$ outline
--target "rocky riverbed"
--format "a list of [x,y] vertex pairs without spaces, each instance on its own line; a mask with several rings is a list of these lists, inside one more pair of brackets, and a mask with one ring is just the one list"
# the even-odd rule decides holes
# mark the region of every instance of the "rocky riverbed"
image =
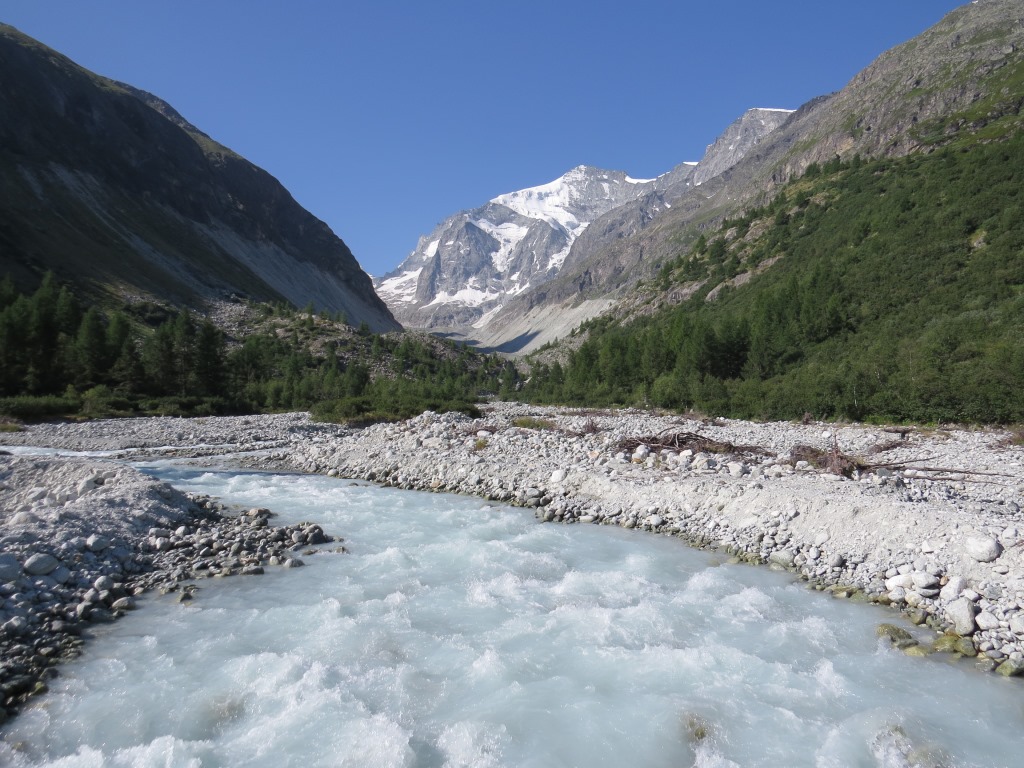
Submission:
[[58,663],[76,654],[89,627],[117,619],[135,607],[139,596],[151,591],[177,592],[179,601],[191,599],[196,578],[262,574],[266,565],[303,566],[299,551],[335,540],[314,523],[279,527],[268,523],[273,514],[267,509],[230,510],[215,500],[187,495],[133,469],[111,461],[89,459],[0,455],[0,723],[31,696],[43,692]]
[[[889,431],[875,426],[711,421],[631,411],[599,412],[501,403],[488,405],[480,419],[427,413],[412,420],[354,430],[311,422],[306,414],[197,419],[141,419],[36,426],[3,437],[6,444],[108,452],[114,457],[174,456],[246,467],[314,472],[418,490],[456,492],[532,508],[540,520],[565,524],[613,525],[682,538],[693,545],[721,549],[739,560],[787,569],[839,598],[866,599],[891,605],[936,630],[935,646],[918,645],[891,627],[882,633],[914,654],[940,649],[977,657],[979,666],[1009,676],[1024,673],[1024,449],[1016,434],[1001,430],[919,429]],[[288,563],[295,549],[317,543],[324,534],[312,524],[285,531],[266,525],[266,511],[230,516],[214,500],[192,499],[113,461],[1,457],[0,511],[3,655],[4,699],[12,704],[36,686],[53,660],[74,649],[82,623],[116,616],[137,591],[182,583],[202,574],[254,572],[268,562]]]

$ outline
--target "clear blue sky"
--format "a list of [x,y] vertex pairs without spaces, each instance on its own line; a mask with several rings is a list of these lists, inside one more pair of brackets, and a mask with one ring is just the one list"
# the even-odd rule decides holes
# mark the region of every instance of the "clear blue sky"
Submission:
[[923,31],[960,3],[953,0],[862,0],[855,2],[732,0],[689,2],[682,0],[522,0],[513,4],[485,0],[175,0],[5,0],[0,18],[94,71],[150,91],[164,99],[198,127],[279,178],[296,199],[345,239],[367,272],[380,275],[396,266],[436,223],[458,210],[475,207],[498,194],[550,181],[580,163],[622,170],[637,178],[655,177],[682,161],[698,160],[707,144],[748,107],[797,107],[814,96],[837,90],[881,52]]

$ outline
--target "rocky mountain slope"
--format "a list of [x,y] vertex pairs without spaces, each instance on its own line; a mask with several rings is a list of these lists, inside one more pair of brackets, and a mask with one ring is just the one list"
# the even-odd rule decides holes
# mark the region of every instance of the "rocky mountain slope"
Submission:
[[[499,196],[479,208],[450,216],[428,235],[421,237],[416,249],[396,270],[375,281],[378,291],[398,319],[408,326],[448,331],[470,339],[488,336],[491,319],[516,296],[536,296],[539,288],[579,262],[609,238],[616,239],[640,228],[692,187],[714,177],[736,163],[764,137],[784,122],[790,112],[777,109],[753,109],[744,114],[709,148],[700,163],[684,162],[654,180],[636,180],[623,172],[580,166],[547,184]],[[502,338],[495,344],[517,352],[521,342]],[[571,313],[563,317],[559,329],[575,315]]]
[[[478,324],[509,299],[556,276],[576,239],[597,217],[654,189],[657,181],[632,179],[624,173],[580,165],[548,184],[500,195],[477,209],[457,213],[444,220],[429,234],[420,238],[415,250],[392,272],[374,281],[378,291],[402,324],[424,328],[462,327]],[[693,171],[687,167],[684,176]]]
[[0,235],[0,275],[8,273],[23,286],[31,287],[47,269],[95,299],[141,297],[198,307],[206,300],[234,295],[304,305],[312,301],[318,310],[345,313],[352,324],[364,322],[377,331],[399,328],[346,245],[322,222],[298,205],[276,179],[199,131],[159,98],[94,74],[8,25],[0,25]]
[[716,226],[723,218],[770,199],[779,187],[814,163],[824,163],[836,157],[901,156],[930,149],[963,131],[984,132],[985,126],[1000,117],[1019,114],[1024,97],[1024,65],[1020,54],[1024,43],[1024,8],[1018,0],[978,0],[955,10],[923,34],[881,55],[839,92],[814,99],[801,107],[727,169],[680,190],[679,195],[657,211],[644,198],[612,211],[593,223],[577,241],[558,276],[541,287],[512,298],[473,338],[484,345],[524,352],[557,338],[615,303],[636,282],[652,275],[659,265],[686,253],[703,228]]

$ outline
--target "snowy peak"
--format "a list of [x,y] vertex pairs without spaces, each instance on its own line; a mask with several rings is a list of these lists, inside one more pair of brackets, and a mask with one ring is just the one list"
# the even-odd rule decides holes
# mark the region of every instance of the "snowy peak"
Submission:
[[[701,163],[683,163],[655,179],[635,179],[621,172],[581,164],[549,183],[499,195],[478,208],[452,215],[419,241],[416,248],[395,271],[375,281],[376,289],[398,320],[406,326],[431,329],[481,329],[518,295],[539,288],[567,270],[577,269],[590,256],[647,225],[695,185],[722,174],[790,116],[789,110],[751,109],[733,123],[719,139],[709,146]],[[600,225],[589,228],[599,218]]]
[[572,169],[561,177],[549,183],[501,195],[493,199],[492,203],[504,206],[527,218],[543,220],[567,233],[578,234],[590,219],[638,196],[651,181],[633,179],[621,171],[609,171],[583,165]]
[[581,165],[549,183],[497,196],[479,208],[452,215],[426,236],[420,238],[416,248],[396,270],[376,280],[377,291],[404,325],[433,328],[474,325],[501,306],[504,301],[556,276],[576,239],[594,219],[655,189],[653,180],[637,180],[622,172]]

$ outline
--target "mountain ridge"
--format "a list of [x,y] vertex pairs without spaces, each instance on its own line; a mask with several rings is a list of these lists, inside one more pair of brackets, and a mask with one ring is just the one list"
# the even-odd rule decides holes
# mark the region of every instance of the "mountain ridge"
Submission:
[[[788,117],[789,110],[760,108],[747,111],[707,148],[701,162],[684,162],[653,179],[634,179],[625,172],[580,165],[552,182],[497,196],[479,208],[456,213],[420,239],[414,252],[396,269],[374,282],[379,292],[394,313],[405,324],[467,338],[487,332],[488,323],[516,298],[543,295],[543,286],[580,260],[578,241],[606,237],[622,238],[624,229],[635,229],[667,208],[700,178],[700,184],[727,169]],[[619,221],[592,231],[595,224],[626,208],[638,222]],[[488,239],[469,227],[481,228],[494,237]]]
[[0,28],[0,63],[5,73],[5,88],[0,91],[0,230],[0,272],[7,272],[22,285],[31,285],[47,270],[79,286],[86,295],[101,301],[147,298],[200,309],[208,300],[239,296],[302,306],[311,301],[318,309],[346,314],[353,323],[365,322],[377,331],[399,328],[346,245],[321,221],[301,207],[275,178],[201,132],[160,98],[93,73],[6,24]]

